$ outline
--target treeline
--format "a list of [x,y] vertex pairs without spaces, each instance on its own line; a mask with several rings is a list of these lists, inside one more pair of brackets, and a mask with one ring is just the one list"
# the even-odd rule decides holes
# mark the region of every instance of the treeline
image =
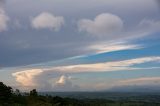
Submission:
[[102,99],[81,99],[65,98],[60,97],[56,96],[55,97],[47,95],[46,96],[38,95],[38,94],[35,88],[28,93],[21,93],[18,89],[14,90],[11,87],[7,86],[1,82],[0,83],[0,106],[160,106],[160,105],[157,101],[157,103],[148,102],[144,102],[122,101],[117,101]]

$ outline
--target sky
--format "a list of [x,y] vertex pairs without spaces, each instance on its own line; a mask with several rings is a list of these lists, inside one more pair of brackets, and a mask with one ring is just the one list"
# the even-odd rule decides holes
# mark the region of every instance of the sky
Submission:
[[159,91],[160,87],[160,17],[160,4],[159,0],[86,0],[40,0],[36,1],[30,0],[0,0],[0,81],[14,88],[17,88],[23,91],[27,91],[35,88],[40,91],[106,91]]

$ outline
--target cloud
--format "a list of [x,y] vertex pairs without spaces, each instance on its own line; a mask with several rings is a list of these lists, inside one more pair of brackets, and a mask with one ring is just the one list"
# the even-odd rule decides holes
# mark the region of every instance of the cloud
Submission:
[[101,43],[93,45],[90,46],[85,49],[88,49],[94,51],[96,53],[105,53],[117,51],[126,50],[140,49],[144,47],[141,45],[129,44],[124,42],[120,42],[118,43],[110,43],[112,44]]
[[160,85],[160,77],[143,77],[139,78],[131,79],[119,81],[119,83],[121,83],[123,85],[145,85],[158,84],[159,83]]
[[[134,1],[122,0],[119,1],[115,0],[109,1],[104,0],[100,1],[94,0],[90,0],[84,3],[84,1],[71,1],[75,4],[69,3],[64,5],[69,6],[67,7],[73,6],[73,8],[67,8],[55,9],[56,7],[60,8],[59,3],[67,2],[63,0],[58,3],[53,3],[54,1],[51,2],[46,0],[45,7],[43,2],[38,3],[39,5],[35,2],[30,1],[26,1],[21,6],[22,10],[17,4],[22,4],[21,1],[14,2],[10,1],[6,1],[8,2],[7,10],[12,14],[9,14],[13,21],[18,18],[19,22],[13,22],[9,23],[13,29],[4,34],[0,40],[1,56],[0,62],[2,63],[4,67],[25,65],[39,63],[49,61],[54,61],[70,57],[93,53],[87,47],[96,43],[98,44],[102,42],[109,42],[112,40],[123,40],[127,37],[140,37],[141,34],[148,35],[144,30],[145,34],[140,32],[141,28],[136,28],[138,23],[142,18],[147,17],[152,20],[153,19],[158,19],[158,15],[152,8],[157,6],[153,5],[155,1],[147,0],[141,0],[143,1],[138,0]],[[121,17],[124,22],[124,27],[121,33],[117,33],[113,36],[108,37],[109,34],[105,37],[98,38],[94,36],[82,36],[82,33],[78,33],[75,26],[70,22],[78,19],[82,19],[86,17],[92,17],[97,15],[107,10],[108,13],[113,13],[117,16]],[[53,13],[58,13],[62,14],[68,18],[67,27],[64,28],[64,30],[54,34],[52,37],[53,33],[49,31],[39,30],[35,31],[29,28],[28,27],[28,21],[27,16],[34,16],[33,19],[41,14],[32,15],[41,11],[50,11],[56,17]],[[88,9],[88,4],[90,4],[93,9]],[[94,17],[93,19],[87,18],[94,23]],[[74,11],[78,9],[80,13]],[[21,27],[25,28],[17,28],[14,26]],[[16,60],[16,62],[9,61],[11,60]],[[145,7],[143,5],[145,1]],[[16,6],[18,8],[12,8]],[[26,45],[30,45],[27,48]],[[34,58],[32,60],[29,58]],[[150,34],[151,36],[154,34]],[[100,50],[96,50],[96,52],[98,51]],[[10,5],[13,4],[14,6]],[[25,5],[28,4],[29,6]],[[23,43],[16,43],[21,42]],[[16,54],[18,55],[11,55]],[[135,7],[136,4],[136,9]],[[38,34],[38,39],[37,37]],[[138,29],[138,33],[137,30]]]
[[158,20],[159,21],[154,20],[144,19],[139,23],[138,28],[139,28],[147,32],[154,32],[158,31],[159,33],[160,27],[160,21]]
[[105,79],[102,81],[97,81],[97,83],[84,83],[84,84],[80,86],[84,90],[91,91],[89,90],[96,91],[122,91],[120,92],[125,91],[130,91],[134,92],[138,91],[143,92],[143,90],[146,91],[159,91],[160,83],[160,77],[153,77],[155,76],[149,77],[150,76],[146,77],[139,77],[135,78],[121,79],[116,79],[108,81]]
[[18,83],[19,84],[14,84],[20,89],[25,90],[29,89],[28,90],[35,88],[37,88],[39,90],[45,91],[49,90],[58,91],[75,91],[79,90],[79,86],[77,85],[75,85],[71,82],[76,78],[69,77],[71,76],[64,75],[60,76],[55,82],[55,78],[53,77],[48,77],[48,74],[54,73],[52,72],[44,72],[48,69],[45,70],[41,69],[30,69],[28,70],[12,73],[12,76],[16,78],[16,80]]
[[[160,68],[160,67],[147,67],[143,68],[134,66],[137,65],[149,62],[160,62],[160,57],[142,57],[144,58],[139,58],[127,60],[117,61],[100,63],[90,64],[71,65],[67,66],[62,66],[41,68],[32,69],[28,69],[26,70],[13,73],[12,74],[16,79],[16,80],[20,85],[18,86],[26,87],[30,88],[37,87],[40,89],[44,89],[45,90],[50,89],[48,90],[63,91],[73,91],[80,90],[80,87],[72,83],[73,78],[69,76],[65,75],[63,75],[55,81],[55,76],[53,77],[53,75],[66,74],[81,73],[90,72],[104,72],[117,71],[121,71],[128,70],[126,71],[132,70],[151,69],[156,68]],[[104,84],[100,85],[101,86]],[[41,67],[43,67],[42,65]],[[50,76],[51,74],[52,76]]]
[[[133,70],[142,69],[144,68],[134,67],[132,67],[132,66],[145,63],[150,62],[157,62],[157,61],[159,62],[160,61],[160,57],[145,57],[141,58],[133,59],[120,61],[110,62],[99,63],[91,64],[84,64],[76,65],[64,66],[56,67],[52,68],[52,70],[60,72],[69,73],[74,73],[89,72],[98,72],[113,71],[129,70]],[[147,69],[146,67],[145,69]]]
[[93,55],[101,54],[102,53],[106,53],[119,51],[126,50],[133,50],[145,48],[143,45],[135,44],[131,44],[125,41],[116,41],[116,44],[115,42],[105,43],[107,42],[102,42],[86,46],[87,47],[83,48],[84,50],[88,51],[88,50],[92,52],[84,55],[83,55],[71,57],[68,59],[75,59],[87,57]]
[[90,84],[83,86],[83,88],[87,88],[87,89],[91,88],[95,90],[101,90],[105,91],[103,90],[116,91],[139,91],[143,89],[144,90],[148,90],[144,88],[146,88],[151,89],[149,90],[153,91],[156,90],[155,88],[154,90],[153,89],[153,87],[157,87],[158,87],[158,88],[157,89],[159,89],[160,81],[160,77],[138,77],[140,78],[135,78],[123,79],[113,80],[112,83],[106,81],[97,83],[98,84],[94,84],[88,85]]
[[83,19],[78,22],[78,26],[80,31],[85,31],[91,34],[96,35],[100,35],[98,36],[104,35],[113,34],[113,33],[121,31],[123,27],[123,22],[120,17],[117,16],[109,13],[105,13],[101,14],[97,16],[96,17],[94,20],[87,19]]
[[73,85],[72,82],[72,78],[68,76],[64,75],[60,76],[60,77],[55,83],[53,87],[54,90],[57,91],[75,91],[79,89],[80,88],[76,85]]
[[[88,64],[71,65],[65,66],[60,66],[44,68],[43,69],[39,68],[31,70],[21,71],[23,72],[17,72],[13,74],[13,75],[17,77],[18,76],[22,76],[24,78],[28,78],[28,74],[29,76],[29,78],[31,79],[34,78],[30,76],[34,76],[37,75],[37,71],[39,75],[42,72],[50,73],[54,72],[65,73],[73,73],[90,72],[95,72],[116,71],[127,70],[131,70],[144,69],[140,67],[136,67],[133,65],[137,65],[149,62],[160,62],[160,57],[143,57],[141,58],[132,59],[119,61],[107,62],[100,63]],[[145,69],[149,69],[158,68],[160,67],[149,67],[147,68],[143,68]],[[132,67],[133,66],[135,67]]]
[[33,18],[31,22],[32,27],[36,29],[47,29],[45,28],[57,31],[61,29],[59,28],[63,27],[61,26],[64,25],[64,18],[61,16],[56,16],[48,12],[44,12],[39,15]]
[[70,86],[71,84],[70,77],[63,75],[58,79],[60,80],[56,81],[56,84],[59,85],[65,85],[67,82]]
[[[137,78],[134,78],[130,79],[122,80],[115,82],[114,82],[108,86],[110,87],[106,89],[108,89],[112,91],[126,91],[124,92],[128,91],[137,92],[135,91],[142,92],[149,92],[153,91],[154,92],[159,91],[160,79],[160,77],[141,77]],[[104,90],[106,87],[106,85],[104,85],[103,88]]]
[[4,0],[0,1],[0,32],[8,30],[7,29],[7,23],[9,20],[9,18],[6,14],[3,7],[4,3],[4,1],[2,1]]
[[[113,44],[112,47],[108,47],[109,43],[108,42],[111,42],[114,38],[114,42],[117,42],[117,40],[125,40],[125,37],[135,37],[139,38],[144,31],[146,33],[142,35],[148,35],[148,31],[150,31],[150,29],[146,31],[144,29],[142,33],[139,33],[142,28],[145,28],[144,27],[138,28],[138,32],[136,33],[133,31],[119,35],[111,36],[112,39],[108,38],[97,39],[89,38],[93,36],[80,36],[73,32],[73,34],[66,34],[66,37],[61,37],[65,35],[63,31],[59,31],[61,36],[50,36],[53,34],[47,31],[41,34],[41,30],[35,32],[31,30],[30,32],[29,30],[24,33],[22,29],[17,32],[13,33],[15,35],[13,36],[9,36],[11,33],[8,34],[9,40],[5,39],[1,39],[1,49],[3,49],[1,58],[2,58],[0,61],[6,66],[14,66],[32,64],[44,62],[49,61],[54,61],[65,58],[82,55],[89,54],[94,54],[94,52],[98,53],[105,52],[105,48],[107,53],[107,51],[110,51],[115,49],[125,48],[129,48],[129,46],[133,46],[135,45],[126,44],[114,45],[116,46],[115,48]],[[31,36],[34,35],[38,35],[39,37],[40,42],[36,42],[36,36]],[[11,55],[11,53],[20,54],[15,56]],[[27,57],[34,57],[33,61]],[[16,60],[16,62],[8,61],[11,60],[9,59]],[[101,43],[103,42],[107,42],[106,45]],[[44,38],[44,33],[48,37]],[[11,57],[9,58],[11,59],[5,58],[7,56]],[[3,50],[5,49],[9,49],[7,51]],[[27,49],[29,53],[25,52]],[[144,44],[146,43],[144,42],[140,42]],[[71,33],[67,31],[66,33]],[[21,42],[21,44],[19,43],[17,42]],[[41,38],[43,38],[45,39],[41,39]],[[99,44],[101,44],[103,45],[99,45]],[[4,60],[6,61],[2,61],[2,60]],[[74,38],[72,39],[69,38]],[[134,40],[136,39],[131,39]]]
[[33,87],[37,85],[35,81],[35,77],[39,75],[43,72],[41,69],[30,69],[32,70],[27,70],[18,72],[12,73],[12,77],[13,75],[15,77],[17,82],[22,86],[29,87]]

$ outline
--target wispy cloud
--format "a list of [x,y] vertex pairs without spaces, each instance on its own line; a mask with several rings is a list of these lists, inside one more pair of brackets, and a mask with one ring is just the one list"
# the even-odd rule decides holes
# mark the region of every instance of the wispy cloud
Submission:
[[74,59],[87,57],[93,55],[97,55],[103,53],[115,52],[119,51],[128,50],[136,50],[145,48],[145,46],[140,44],[133,44],[129,42],[129,39],[128,41],[124,40],[125,41],[114,41],[106,43],[107,42],[102,42],[93,44],[85,47],[84,50],[88,51],[87,50],[92,52],[93,53],[89,53],[82,55],[71,57],[68,59]]
[[73,65],[67,66],[55,67],[51,69],[55,71],[65,72],[68,73],[66,72],[71,72],[75,73],[80,72],[98,72],[113,71],[128,70],[133,70],[139,67],[131,67],[131,66],[144,63],[151,62],[155,62],[153,61],[157,62],[157,61],[159,62],[160,61],[160,57],[143,57],[145,58],[140,58],[128,60],[119,61],[111,62],[99,63],[91,64],[87,64]]
[[142,45],[130,44],[126,43],[122,42],[124,43],[109,44],[102,44],[92,45],[87,48],[96,52],[94,53],[105,53],[117,51],[125,50],[129,50],[140,49],[144,47]]

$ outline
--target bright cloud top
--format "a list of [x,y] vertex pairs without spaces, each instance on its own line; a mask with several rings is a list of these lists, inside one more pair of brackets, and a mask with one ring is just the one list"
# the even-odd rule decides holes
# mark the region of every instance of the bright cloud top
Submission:
[[59,78],[60,79],[56,81],[56,84],[61,85],[63,85],[67,83],[70,83],[70,80],[71,78],[67,76],[63,75]]
[[61,29],[60,28],[64,25],[64,18],[61,16],[56,16],[48,12],[44,12],[39,15],[33,18],[31,22],[33,28],[38,29],[47,29],[45,28],[57,31]]
[[78,26],[80,31],[85,31],[91,34],[96,35],[105,35],[114,33],[121,30],[123,27],[123,22],[121,18],[115,15],[107,13],[102,13],[104,14],[101,14],[97,16],[96,16],[94,20],[87,19],[83,19],[78,22]]
[[24,71],[13,73],[12,76],[16,77],[16,81],[22,85],[23,86],[29,87],[36,86],[36,83],[34,78],[36,78],[34,77],[40,75],[43,71],[39,69],[32,69],[30,70]]
[[78,86],[74,85],[73,86],[72,79],[70,76],[63,75],[61,76],[60,77],[55,83],[53,87],[56,91],[73,91],[78,89]]

